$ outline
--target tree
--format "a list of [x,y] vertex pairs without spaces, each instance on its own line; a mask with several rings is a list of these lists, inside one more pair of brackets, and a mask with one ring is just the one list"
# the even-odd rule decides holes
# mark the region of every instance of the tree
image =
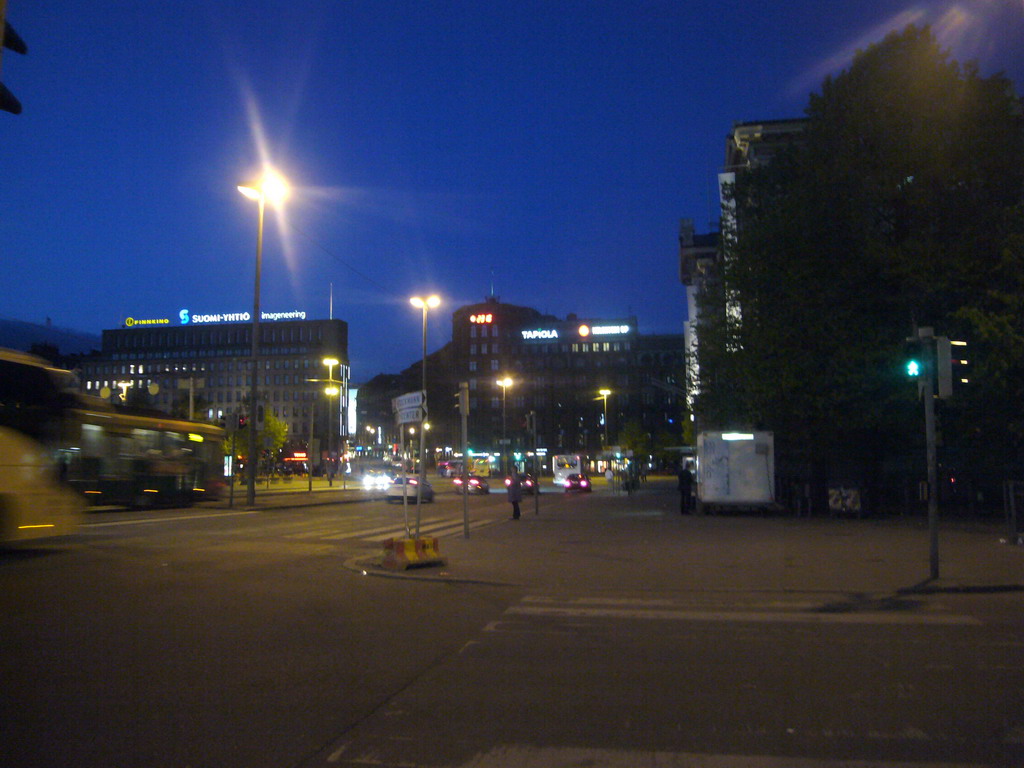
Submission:
[[1024,140],[1019,101],[1002,75],[981,78],[974,64],[958,65],[942,51],[928,28],[910,27],[859,53],[848,70],[826,81],[808,105],[806,129],[800,143],[778,154],[772,163],[740,174],[730,194],[736,215],[724,222],[720,281],[710,286],[703,299],[698,348],[701,393],[696,406],[703,425],[759,427],[774,430],[780,457],[816,464],[819,477],[855,471],[871,474],[920,435],[916,390],[898,373],[903,341],[917,326],[931,325],[940,335],[970,326],[977,332],[1012,307],[991,297],[1005,271],[1020,266],[1006,261],[1006,244],[1021,222],[1008,226],[1005,212],[1020,201],[1024,183]]
[[[271,455],[276,455],[287,439],[288,429],[287,423],[275,417],[269,409],[265,409],[263,427],[257,433],[257,444],[261,449],[270,451]],[[248,459],[249,430],[253,428],[253,422],[249,418],[245,427],[235,430],[234,437],[234,449],[237,455],[244,461]],[[232,448],[232,440],[228,439],[224,443],[225,455],[230,455]]]

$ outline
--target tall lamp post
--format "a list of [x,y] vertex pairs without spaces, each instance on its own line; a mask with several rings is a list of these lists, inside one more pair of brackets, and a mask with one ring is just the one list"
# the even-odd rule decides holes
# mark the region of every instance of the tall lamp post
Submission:
[[[338,385],[342,382],[333,378],[333,367],[340,364],[337,358],[323,358],[322,363],[330,369],[327,381],[328,386],[324,390],[329,399],[329,411],[327,440],[328,444],[328,454],[330,461],[336,462],[334,455],[334,434],[335,430],[334,423],[337,414],[332,398],[340,394],[341,390]],[[333,485],[333,472],[328,472],[329,487]],[[332,466],[337,470],[337,462]]]
[[[325,384],[324,393],[330,398],[339,394],[342,390],[337,386],[343,382],[333,378],[333,366],[341,364],[337,358],[323,358],[322,363],[329,368],[329,374],[327,379],[312,378],[305,380],[309,383],[320,383]],[[312,412],[315,407],[315,402],[311,404],[310,455],[310,491],[312,487],[312,465],[313,423]],[[330,425],[333,415],[328,418],[327,440],[328,444],[328,454],[330,457],[334,430]],[[333,405],[329,402],[328,414],[334,414]],[[329,484],[333,483],[329,473]]]
[[426,428],[426,422],[428,415],[426,366],[427,368],[427,321],[429,309],[435,308],[440,305],[440,297],[436,295],[425,297],[414,296],[410,298],[411,306],[422,309],[422,361],[421,365],[423,398],[422,405],[423,420],[421,424],[420,435],[420,481],[417,486],[417,515],[416,536],[419,537],[420,513],[420,507],[422,496],[422,489],[426,481],[425,440]]
[[612,394],[611,389],[599,389],[599,394],[603,400],[604,412],[604,447],[608,447],[608,412],[607,410],[608,396]]
[[260,181],[245,185],[238,185],[237,189],[246,197],[258,201],[258,221],[253,312],[252,317],[250,408],[250,415],[248,450],[248,470],[247,505],[251,507],[255,505],[255,492],[258,460],[257,456],[256,421],[258,394],[258,365],[260,305],[260,292],[265,206],[268,198],[272,204],[279,204],[287,197],[289,190],[286,180],[270,168]]
[[502,473],[508,475],[507,455],[508,451],[507,445],[506,420],[506,411],[507,389],[514,383],[511,378],[507,376],[496,381],[496,384],[502,388]]

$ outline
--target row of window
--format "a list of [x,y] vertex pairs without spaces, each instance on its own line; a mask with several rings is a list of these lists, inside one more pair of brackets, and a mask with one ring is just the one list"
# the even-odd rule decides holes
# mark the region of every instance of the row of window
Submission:
[[[251,344],[251,326],[239,326],[228,328],[212,328],[208,330],[188,330],[169,333],[163,332],[132,331],[111,334],[113,348],[122,349],[132,349],[152,347],[189,347],[215,345],[238,345]],[[260,329],[260,341],[268,343],[284,343],[323,342],[323,326],[276,327],[263,325]]]
[[[96,365],[88,365],[83,366],[87,376],[93,377],[111,375],[137,375],[160,373],[202,373],[224,371],[247,371],[251,369],[251,359],[238,359],[240,360],[217,361],[187,364],[131,363]],[[265,360],[262,367],[266,370],[302,370],[308,372],[312,370],[318,372],[322,369],[321,362],[308,359],[283,359]],[[347,366],[340,366],[342,374],[348,370]]]
[[[127,383],[128,389],[148,387],[152,382],[151,378],[144,381],[121,382],[110,380],[90,380],[85,382],[85,391],[99,393],[104,387],[114,390]],[[318,392],[307,387],[301,390],[290,389],[284,390],[273,390],[272,401],[290,400],[301,401],[313,399]],[[210,380],[201,391],[212,390],[216,387],[251,387],[251,377],[239,375],[235,377],[220,377]],[[290,384],[305,384],[297,375],[290,381],[287,375],[264,376],[263,387],[286,386]],[[162,380],[159,384],[163,402],[169,402],[169,398],[174,391],[184,392],[189,389],[188,385],[177,386],[177,380]],[[232,402],[232,390],[217,389],[208,393],[211,401],[215,395],[217,402]],[[235,400],[239,402],[248,395],[248,389],[235,392]],[[264,399],[271,397],[264,388],[261,393]]]
[[[497,322],[489,325],[478,325],[474,324],[470,326],[470,338],[485,338],[489,335],[494,338],[499,338],[499,330]],[[488,327],[490,327],[490,334],[488,334]]]
[[[528,355],[609,352],[629,351],[632,343],[628,342],[583,342],[555,344],[517,345],[512,348],[513,354],[518,357],[524,357]],[[500,354],[500,343],[469,344],[469,356],[494,354]]]

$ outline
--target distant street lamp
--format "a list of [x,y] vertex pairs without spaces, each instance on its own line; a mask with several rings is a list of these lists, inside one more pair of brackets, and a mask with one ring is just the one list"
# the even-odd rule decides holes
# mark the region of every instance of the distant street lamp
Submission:
[[429,309],[438,307],[441,301],[439,296],[431,295],[427,297],[415,296],[410,298],[411,306],[422,309],[422,361],[421,365],[422,383],[422,405],[423,427],[420,431],[420,481],[417,486],[417,517],[416,536],[419,537],[419,530],[420,516],[419,511],[422,498],[422,490],[426,481],[425,440],[427,414],[428,415],[426,370],[427,366],[427,321]]
[[248,473],[247,504],[251,507],[255,505],[255,491],[258,465],[255,415],[257,411],[258,391],[258,369],[260,302],[260,289],[262,258],[265,204],[268,199],[273,204],[280,204],[288,196],[289,187],[285,179],[269,168],[261,180],[252,184],[240,185],[236,188],[247,198],[258,201],[258,222],[254,294],[254,306],[252,320],[250,407],[250,424],[248,446]]
[[[329,368],[329,374],[327,379],[315,378],[306,379],[306,383],[325,384],[324,393],[330,398],[340,394],[342,389],[338,386],[344,382],[333,378],[333,367],[341,364],[337,358],[324,358],[321,362]],[[315,406],[315,400],[311,405],[309,451],[310,470],[309,475],[309,488],[312,489],[312,467],[313,430]],[[330,461],[333,433],[331,421],[334,417],[334,410],[333,405],[329,400],[327,439],[328,456]],[[328,471],[329,486],[333,484],[333,478]]]
[[502,473],[508,475],[507,456],[508,451],[507,444],[506,419],[506,411],[507,389],[513,385],[513,380],[507,376],[496,381],[496,384],[502,388]]
[[599,394],[603,400],[604,412],[604,446],[607,447],[609,443],[608,440],[608,414],[607,410],[608,396],[612,394],[611,389],[600,389]]
[[[329,397],[328,420],[328,432],[327,436],[329,461],[334,462],[331,466],[335,469],[339,468],[334,454],[334,424],[337,414],[335,410],[332,398],[340,394],[341,390],[339,386],[342,382],[333,378],[333,367],[340,364],[337,358],[323,358],[322,363],[330,369],[324,393]],[[333,486],[333,472],[329,470],[328,475],[329,486]]]

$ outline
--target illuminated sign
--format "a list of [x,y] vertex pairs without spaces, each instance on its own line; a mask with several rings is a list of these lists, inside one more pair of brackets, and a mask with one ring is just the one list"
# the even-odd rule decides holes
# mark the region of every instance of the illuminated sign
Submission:
[[581,337],[587,337],[591,335],[620,335],[629,333],[631,329],[629,325],[614,325],[592,326],[584,324],[579,326],[578,332]]
[[485,314],[478,314],[470,315],[470,323],[493,323],[493,313],[487,313]]
[[552,329],[538,329],[536,330],[525,330],[521,331],[524,340],[537,339],[555,339],[559,338],[558,330]]
[[[230,313],[212,313],[206,314],[192,313],[187,309],[181,309],[178,314],[181,325],[192,324],[248,322],[253,318],[250,312]],[[293,319],[306,320],[306,311],[295,310],[287,312],[261,312],[260,319],[264,321],[289,320]]]
[[126,327],[140,326],[163,325],[170,324],[170,318],[138,319],[140,318],[127,317],[124,323]]

